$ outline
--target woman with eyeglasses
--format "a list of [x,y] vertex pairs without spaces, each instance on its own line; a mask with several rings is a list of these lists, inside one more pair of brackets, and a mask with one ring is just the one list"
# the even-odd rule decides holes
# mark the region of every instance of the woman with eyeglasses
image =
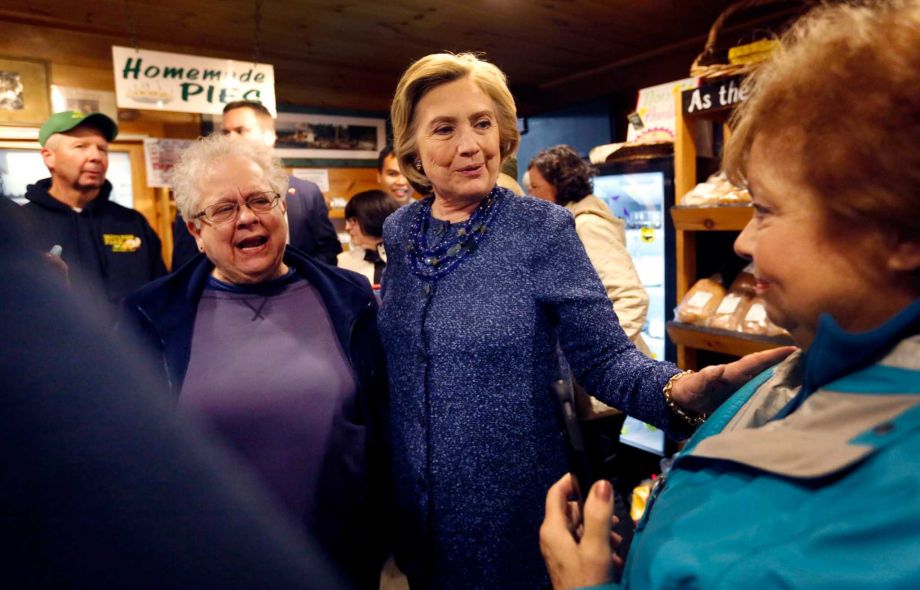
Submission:
[[318,263],[285,244],[287,232],[283,194],[288,178],[268,148],[216,134],[194,143],[183,155],[172,176],[177,207],[204,257],[126,298],[122,326],[139,334],[155,354],[156,364],[176,398],[179,413],[201,419],[218,432],[259,475],[290,514],[319,540],[338,566],[360,588],[376,587],[383,555],[381,517],[384,498],[382,416],[386,395],[386,376],[376,325],[377,308],[370,286],[364,276]]

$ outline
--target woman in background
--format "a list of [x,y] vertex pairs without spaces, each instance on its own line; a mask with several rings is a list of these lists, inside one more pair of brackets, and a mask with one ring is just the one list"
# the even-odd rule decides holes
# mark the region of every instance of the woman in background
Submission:
[[351,239],[349,249],[338,255],[338,267],[363,274],[372,285],[380,285],[382,278],[382,274],[386,264],[386,255],[383,245],[383,224],[386,218],[401,206],[383,190],[367,190],[354,195],[347,203],[345,209],[345,228]]
[[606,203],[593,194],[594,168],[567,145],[558,145],[539,152],[528,165],[529,180],[533,196],[565,207],[575,218],[576,231],[592,264],[599,276],[625,333],[644,354],[652,356],[641,335],[648,311],[649,299],[627,250],[624,222],[612,214]]
[[[750,94],[737,113],[724,161],[729,177],[752,193],[754,215],[734,244],[737,253],[753,261],[756,286],[771,320],[788,330],[802,350],[757,377],[726,401],[695,434],[659,482],[639,523],[621,584],[602,587],[650,590],[677,588],[837,589],[918,588],[920,576],[920,173],[920,1],[894,1],[822,6],[794,26],[769,61],[746,82]],[[611,489],[607,481],[595,485],[585,506],[584,536],[573,538],[578,523],[566,514],[572,483],[566,476],[549,490],[541,542],[556,589],[590,586],[609,580]]]

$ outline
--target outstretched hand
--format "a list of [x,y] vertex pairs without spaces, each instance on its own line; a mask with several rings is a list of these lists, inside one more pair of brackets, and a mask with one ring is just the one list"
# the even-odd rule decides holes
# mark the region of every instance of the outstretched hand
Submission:
[[546,499],[546,513],[540,532],[541,549],[554,589],[563,590],[603,584],[610,580],[611,566],[622,565],[622,560],[613,552],[622,539],[610,529],[617,519],[613,515],[614,506],[613,489],[609,481],[601,480],[593,485],[585,501],[583,523],[576,503],[568,501],[575,493],[573,478],[567,473],[549,489]]
[[738,360],[728,364],[708,366],[696,373],[687,375],[674,382],[671,392],[673,400],[683,408],[699,413],[709,414],[720,406],[724,401],[755,376],[784,359],[798,348],[791,346],[786,346],[747,355]]

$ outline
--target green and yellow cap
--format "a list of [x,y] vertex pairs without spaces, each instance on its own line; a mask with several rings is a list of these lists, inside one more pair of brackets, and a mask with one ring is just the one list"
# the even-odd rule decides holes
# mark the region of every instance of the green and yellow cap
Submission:
[[49,137],[56,133],[63,133],[71,130],[80,125],[88,125],[100,129],[107,141],[113,141],[118,133],[118,126],[112,119],[102,113],[85,113],[78,111],[64,111],[53,114],[41,127],[39,133],[39,144],[44,146]]

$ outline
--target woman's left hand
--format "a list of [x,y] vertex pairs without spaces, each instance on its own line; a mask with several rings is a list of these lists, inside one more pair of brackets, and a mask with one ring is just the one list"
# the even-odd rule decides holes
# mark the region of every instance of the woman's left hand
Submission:
[[609,481],[601,480],[593,485],[585,500],[583,521],[579,513],[577,504],[568,500],[574,495],[575,487],[571,474],[566,474],[549,489],[546,499],[546,513],[540,532],[541,549],[554,589],[563,590],[597,585],[609,582],[611,566],[622,566],[622,561],[613,551],[623,540],[610,529],[617,521],[613,514],[614,507],[613,490]]
[[678,405],[685,409],[700,413],[708,414],[715,410],[729,397],[742,386],[758,374],[781,361],[798,348],[791,346],[786,346],[747,355],[736,361],[728,364],[708,366],[696,373],[687,375],[675,381],[672,387],[671,396]]

